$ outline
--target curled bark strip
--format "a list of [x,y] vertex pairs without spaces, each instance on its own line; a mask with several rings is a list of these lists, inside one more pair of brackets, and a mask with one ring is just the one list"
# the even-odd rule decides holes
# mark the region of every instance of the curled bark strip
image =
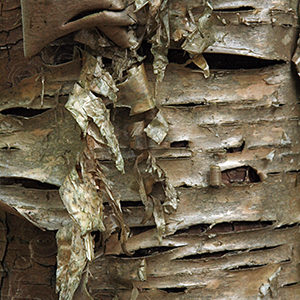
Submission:
[[155,107],[155,103],[149,86],[147,75],[145,69],[144,64],[140,64],[142,65],[132,67],[128,71],[128,75],[125,81],[118,85],[119,91],[118,95],[119,99],[117,106],[121,106],[130,107],[131,111],[130,112],[131,115],[134,115],[145,112]]
[[143,219],[142,223],[146,223],[151,217],[153,212],[153,203],[147,194],[143,179],[140,171],[138,165],[143,161],[147,159],[147,155],[148,155],[147,151],[145,151],[139,155],[136,159],[134,166],[134,170],[139,188],[139,193],[142,201],[145,207],[145,215]]

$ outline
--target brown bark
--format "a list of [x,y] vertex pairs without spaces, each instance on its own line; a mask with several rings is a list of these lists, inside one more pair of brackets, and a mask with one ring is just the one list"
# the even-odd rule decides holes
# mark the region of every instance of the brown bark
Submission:
[[[180,201],[177,210],[166,217],[166,233],[160,244],[153,217],[143,224],[144,213],[133,168],[136,155],[130,147],[130,127],[144,117],[131,116],[124,100],[129,87],[121,89],[119,96],[124,98],[113,112],[115,130],[119,140],[126,167],[125,176],[118,173],[107,150],[97,150],[97,156],[102,165],[108,167],[105,175],[113,182],[114,192],[120,197],[125,220],[132,232],[125,246],[134,256],[124,254],[116,233],[109,238],[104,249],[96,253],[96,258],[88,267],[88,290],[95,299],[129,299],[134,292],[138,293],[137,299],[279,299],[297,299],[300,292],[299,245],[300,200],[299,195],[299,120],[298,79],[291,65],[292,58],[299,69],[299,47],[296,49],[298,13],[297,9],[298,1],[217,1],[213,2],[218,39],[206,52],[252,56],[257,68],[245,69],[233,69],[234,59],[225,64],[227,69],[211,70],[211,78],[205,79],[197,70],[175,63],[169,64],[164,80],[158,87],[156,102],[169,125],[168,135],[160,145],[149,140],[149,149],[178,192]],[[74,163],[81,146],[80,130],[71,116],[63,107],[80,73],[81,63],[79,58],[71,59],[68,49],[74,44],[70,37],[55,42],[34,57],[25,60],[23,53],[20,3],[16,1],[6,1],[1,6],[0,39],[0,137],[0,201],[2,206],[26,218],[41,228],[56,230],[71,222],[59,196],[58,189]],[[43,232],[19,217],[0,212],[0,287],[1,299],[28,298],[55,299],[54,286],[56,245],[53,232]],[[171,34],[178,34],[185,26],[180,21],[187,15],[186,4],[196,19],[201,12],[194,1],[175,1],[169,1],[174,13],[170,15]],[[220,166],[222,182],[218,188],[209,185],[210,166]],[[146,71],[152,92],[155,79],[150,65],[146,65]],[[155,185],[153,191],[156,197],[163,199],[162,187]],[[105,206],[106,225],[110,220],[110,208]],[[43,60],[57,64],[53,66],[44,65]],[[182,58],[178,51],[174,60]],[[175,49],[180,46],[174,42],[171,46]],[[58,37],[54,29],[52,39]]]

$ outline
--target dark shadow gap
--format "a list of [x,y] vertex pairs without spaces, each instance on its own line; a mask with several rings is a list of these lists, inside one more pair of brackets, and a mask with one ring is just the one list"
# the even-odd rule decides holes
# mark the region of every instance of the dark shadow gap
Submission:
[[197,254],[190,255],[180,258],[174,259],[177,260],[193,260],[208,259],[212,259],[219,258],[225,255],[230,253],[230,255],[232,255],[241,251],[244,251],[248,249],[241,249],[239,250],[228,250],[213,252]]
[[261,180],[256,170],[253,168],[249,166],[241,166],[243,167],[239,167],[225,170],[221,172],[222,178],[223,183],[227,185],[235,184],[239,184],[246,183],[246,184],[253,183],[261,182]]
[[121,204],[122,208],[127,207],[144,207],[143,203],[140,201],[121,201]]
[[[136,250],[132,256],[130,256],[130,257],[137,258],[148,256],[150,256],[154,254],[161,254],[163,253],[174,249],[178,247],[159,246],[158,247],[154,247],[142,249]],[[121,255],[117,255],[117,257],[121,257],[126,258],[128,257],[126,254],[119,254]]]
[[183,185],[178,186],[178,188],[188,188],[186,189],[191,188],[192,188],[192,186],[185,184],[181,184]]
[[291,170],[286,172],[288,174],[296,174],[300,172],[300,170]]
[[294,286],[300,283],[300,282],[293,282],[291,283],[285,284],[281,287],[285,287]]
[[233,232],[234,230],[233,224],[228,222],[222,222],[224,223],[219,223],[215,225],[211,228],[206,231],[207,234],[218,233]]
[[149,230],[157,229],[156,228],[156,226],[154,225],[148,225],[150,226],[146,226],[134,227],[130,228],[131,234],[134,236],[140,234]]
[[49,110],[51,108],[39,109],[33,109],[21,107],[14,107],[16,108],[11,108],[1,111],[1,114],[6,115],[8,115],[18,117],[24,117],[29,118],[34,117],[40,115],[45,112]]
[[248,264],[250,265],[235,266],[237,267],[230,268],[226,270],[233,271],[245,270],[258,268],[268,265],[266,264],[252,264],[254,265]]
[[282,172],[271,172],[267,173],[268,177],[270,175],[278,175]]
[[67,24],[81,19],[92,15],[95,14],[102,12],[104,11],[102,10],[85,10],[87,11],[83,11],[78,14],[74,16],[65,23],[65,25]]
[[237,7],[216,9],[212,10],[215,12],[236,12],[234,13],[243,12],[250,12],[255,10],[255,8],[251,6],[239,6],[241,7]]
[[244,149],[245,145],[245,141],[243,141],[241,145],[237,147],[233,147],[225,148],[226,152],[227,153],[231,153],[242,152]]
[[170,143],[170,147],[173,148],[188,148],[189,146],[189,141],[184,140],[182,141],[175,141]]
[[185,287],[174,287],[170,288],[159,288],[159,290],[164,291],[168,293],[183,293],[188,289]]
[[185,229],[181,229],[176,232],[176,235],[191,234],[200,234],[206,232],[207,229],[209,228],[210,224],[198,224],[196,225],[190,226],[190,227]]
[[9,151],[20,150],[20,149],[16,147],[12,147],[7,146],[0,148],[0,150]]
[[[271,60],[261,59],[254,57],[239,55],[230,54],[208,53],[203,53],[204,56],[211,70],[212,69],[253,69],[266,67],[285,63],[284,61],[280,60]],[[194,69],[197,69],[196,65]]]
[[171,107],[184,108],[195,107],[204,106],[208,106],[209,104],[207,102],[203,101],[204,102],[199,102],[195,103],[195,102],[184,103],[176,104],[176,103],[168,105],[164,105],[164,107]]
[[15,177],[0,177],[0,185],[17,185],[22,187],[31,189],[48,190],[59,190],[59,186],[54,185],[36,180],[27,178]]
[[299,226],[299,223],[294,223],[292,224],[287,224],[274,228],[274,230],[279,230],[284,229],[291,228]]

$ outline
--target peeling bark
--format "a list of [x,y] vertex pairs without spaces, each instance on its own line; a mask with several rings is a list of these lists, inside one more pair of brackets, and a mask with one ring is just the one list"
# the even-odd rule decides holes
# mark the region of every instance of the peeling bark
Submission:
[[[28,57],[46,47],[32,58],[24,58],[20,1],[6,1],[1,4],[0,43],[0,102],[0,207],[16,215],[0,213],[0,291],[2,299],[25,298],[58,299],[54,291],[54,278],[56,247],[53,233],[41,231],[18,217],[24,217],[41,229],[58,230],[72,223],[57,191],[75,163],[77,154],[82,150],[81,132],[75,121],[63,107],[80,76],[83,60],[73,50],[75,43],[81,43],[94,53],[103,53],[110,47],[105,59],[112,62],[108,69],[119,63],[113,75],[118,81],[118,101],[111,108],[111,118],[125,164],[125,174],[119,173],[114,166],[111,154],[106,147],[97,146],[94,154],[122,208],[124,220],[131,232],[124,249],[119,239],[118,226],[106,197],[103,202],[103,222],[107,233],[91,232],[95,245],[95,259],[83,270],[85,258],[80,270],[85,276],[77,278],[74,299],[85,299],[87,290],[94,299],[296,299],[300,293],[299,262],[300,207],[299,196],[299,82],[291,62],[299,69],[299,47],[297,43],[298,1],[279,0],[275,1],[212,1],[213,13],[203,14],[203,2],[168,0],[171,10],[160,12],[159,17],[169,16],[168,20],[147,23],[142,17],[149,1],[134,1],[138,11],[132,12],[138,25],[155,31],[143,38],[167,39],[175,57],[166,69],[164,79],[158,86],[149,61],[142,66],[137,55],[126,62],[121,56],[131,52],[116,47],[113,43],[125,48],[134,45],[142,32],[130,39],[133,20],[129,18],[123,1],[71,1],[65,11],[47,13],[50,37],[40,32],[41,43],[35,43],[36,48],[28,50]],[[193,41],[191,34],[196,23],[203,32],[203,43],[213,37],[216,41],[207,48],[203,56],[192,56],[183,63],[180,48],[186,49],[186,40]],[[208,70],[209,60],[219,59],[217,53],[245,56],[251,68],[235,69],[234,64],[238,56],[221,55],[221,68]],[[163,214],[167,180],[177,194],[175,211]],[[149,161],[142,159],[136,164],[137,158],[143,151],[155,160],[156,176],[149,175]],[[73,35],[63,36],[68,32],[84,28],[89,24],[98,25],[101,34],[86,30],[79,31],[73,41]],[[146,213],[139,194],[143,184],[148,207]],[[160,123],[165,126],[158,139],[152,134]],[[101,26],[108,20],[117,22],[111,31]],[[161,1],[151,3],[150,12],[154,17]],[[218,184],[211,184],[210,175],[215,166]],[[170,37],[154,30],[170,27]],[[209,15],[212,21],[203,24],[198,20]],[[83,6],[91,10],[80,16]],[[37,18],[33,14],[34,24],[43,24]],[[104,95],[103,105],[110,103]],[[60,251],[60,259],[68,260]],[[22,1],[24,7],[32,2]],[[215,25],[211,32],[208,24]],[[66,22],[68,29],[60,27]],[[67,2],[60,2],[62,9]],[[140,178],[137,183],[137,168]]]

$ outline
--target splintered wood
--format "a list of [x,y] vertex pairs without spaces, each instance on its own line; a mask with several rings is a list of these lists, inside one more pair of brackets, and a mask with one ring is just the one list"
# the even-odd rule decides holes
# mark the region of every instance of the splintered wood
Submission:
[[[294,64],[299,72],[299,40],[297,48],[298,1],[214,0],[211,11],[205,16],[213,19],[215,42],[204,52],[252,56],[255,68],[235,69],[230,66],[234,58],[223,57],[225,68],[209,70],[210,76],[204,66],[201,70],[174,63],[168,65],[162,81],[158,86],[150,64],[133,67],[127,72],[126,79],[117,85],[119,98],[111,110],[110,118],[124,159],[125,174],[119,173],[107,147],[95,147],[94,160],[98,162],[115,198],[120,200],[125,224],[131,229],[125,248],[120,241],[120,232],[107,198],[103,199],[103,221],[106,233],[92,232],[95,242],[95,257],[75,279],[81,282],[73,299],[87,299],[86,289],[94,299],[108,300],[177,299],[298,299],[300,294],[300,181],[299,80]],[[73,55],[74,42],[71,35],[52,42],[68,32],[83,28],[100,16],[99,25],[106,16],[108,9],[117,29],[122,31],[122,24],[131,24],[123,1],[66,1],[52,20],[53,12],[46,15],[50,23],[42,26],[54,26],[50,36],[39,35],[33,49],[28,47],[28,56],[36,53],[51,40],[52,44],[31,58],[24,58],[20,2],[16,0],[0,4],[0,97],[0,208],[16,215],[0,213],[0,299],[59,299],[54,290],[56,244],[53,232],[44,232],[25,221],[24,217],[40,229],[57,230],[71,226],[72,221],[60,197],[58,189],[75,164],[78,153],[83,149],[81,129],[64,106],[80,75],[82,64],[79,54]],[[203,2],[169,0],[170,48],[192,50],[192,44],[181,46],[187,36],[193,41],[191,20],[197,21],[203,13]],[[167,186],[165,180],[175,191],[176,210],[163,213]],[[67,261],[72,232],[59,231],[58,240],[67,244],[58,258],[74,265],[71,260]],[[157,143],[146,136],[159,120],[165,126]],[[74,38],[81,43],[92,47],[93,41],[85,31],[79,31]],[[147,217],[140,193],[141,181],[151,200],[147,205]],[[156,84],[156,112],[154,123],[147,111],[155,107],[152,95]],[[191,58],[190,63],[205,63],[205,55]],[[159,180],[155,182],[148,170],[154,166]],[[22,1],[24,9],[29,11],[33,1]],[[143,151],[147,151],[147,159],[136,159]],[[68,277],[69,265],[59,271]],[[150,1],[135,1],[142,7]],[[25,38],[31,38],[27,23]],[[62,290],[68,295],[68,286],[61,285]],[[104,25],[102,33],[111,34]],[[81,14],[85,4],[88,10]],[[67,4],[69,12],[62,10]]]

